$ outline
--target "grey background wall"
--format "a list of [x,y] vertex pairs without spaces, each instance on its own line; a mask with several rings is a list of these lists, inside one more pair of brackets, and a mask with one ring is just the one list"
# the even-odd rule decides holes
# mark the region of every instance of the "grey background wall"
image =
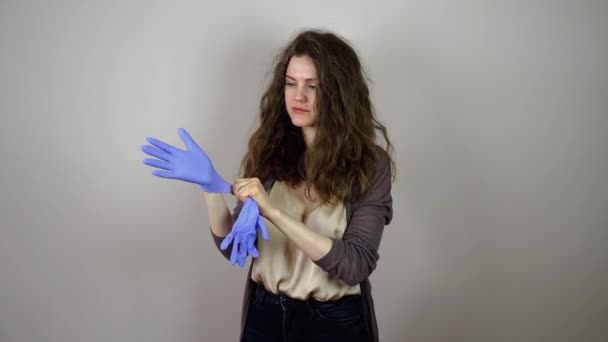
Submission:
[[225,178],[235,178],[274,54],[302,27],[328,28],[349,38],[360,54],[372,80],[373,98],[380,120],[388,126],[396,149],[399,177],[393,188],[395,218],[384,234],[379,265],[372,279],[382,341],[606,341],[608,309],[607,245],[608,241],[608,39],[608,7],[606,1],[333,1],[198,2],[194,1],[4,1],[0,1],[0,152],[2,157],[0,184],[0,342],[49,341],[235,341],[238,335],[240,304],[246,271],[228,264],[214,248],[209,234],[206,209],[201,190],[191,184],[153,177],[139,148],[150,135],[182,147],[176,128],[185,126],[208,152]]

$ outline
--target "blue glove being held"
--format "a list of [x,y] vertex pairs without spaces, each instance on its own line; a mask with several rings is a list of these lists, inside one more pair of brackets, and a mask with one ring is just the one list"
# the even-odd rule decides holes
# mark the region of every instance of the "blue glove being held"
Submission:
[[151,137],[145,139],[153,146],[147,145],[143,145],[141,149],[145,153],[159,159],[152,159],[148,158],[144,160],[145,164],[161,169],[153,171],[153,175],[165,178],[177,179],[193,183],[199,184],[204,191],[214,193],[231,193],[231,184],[225,181],[216,171],[206,153],[198,145],[185,129],[181,128],[177,131],[187,147],[185,151]]
[[259,253],[255,246],[258,230],[260,231],[264,240],[269,240],[269,233],[259,213],[259,208],[256,202],[251,197],[246,200],[236,221],[235,221],[231,232],[225,237],[220,246],[221,251],[227,249],[230,244],[232,244],[230,261],[233,265],[238,263],[240,267],[244,266],[248,255],[251,255],[253,259],[258,257]]

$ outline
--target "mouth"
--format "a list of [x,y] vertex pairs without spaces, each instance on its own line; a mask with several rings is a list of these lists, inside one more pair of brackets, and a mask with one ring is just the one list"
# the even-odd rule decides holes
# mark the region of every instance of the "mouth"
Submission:
[[294,112],[301,113],[307,113],[310,111],[302,108],[296,107],[292,107],[292,109]]

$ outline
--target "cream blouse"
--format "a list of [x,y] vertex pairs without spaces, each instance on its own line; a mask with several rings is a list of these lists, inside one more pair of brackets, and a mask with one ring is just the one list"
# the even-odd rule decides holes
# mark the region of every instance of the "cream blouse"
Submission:
[[[269,221],[264,219],[267,228],[270,236],[270,240],[263,240],[260,235],[257,241],[257,247],[260,254],[258,258],[254,259],[251,276],[252,280],[265,286],[267,290],[275,294],[285,294],[292,298],[304,300],[310,297],[320,301],[335,300],[347,295],[360,294],[360,285],[350,286],[324,271],[302,252],[296,245],[286,238],[280,230]],[[339,201],[337,205],[325,204],[317,207],[302,221],[309,229],[335,239],[341,239],[347,224],[345,206]],[[283,181],[276,181],[269,192],[269,198],[272,204],[292,217],[301,218],[305,205],[296,192]]]

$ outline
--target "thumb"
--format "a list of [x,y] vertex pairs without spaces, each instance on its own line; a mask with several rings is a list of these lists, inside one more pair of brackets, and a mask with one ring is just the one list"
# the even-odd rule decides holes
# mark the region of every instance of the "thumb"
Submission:
[[185,144],[188,150],[197,149],[201,149],[189,133],[183,128],[178,128],[178,133]]

